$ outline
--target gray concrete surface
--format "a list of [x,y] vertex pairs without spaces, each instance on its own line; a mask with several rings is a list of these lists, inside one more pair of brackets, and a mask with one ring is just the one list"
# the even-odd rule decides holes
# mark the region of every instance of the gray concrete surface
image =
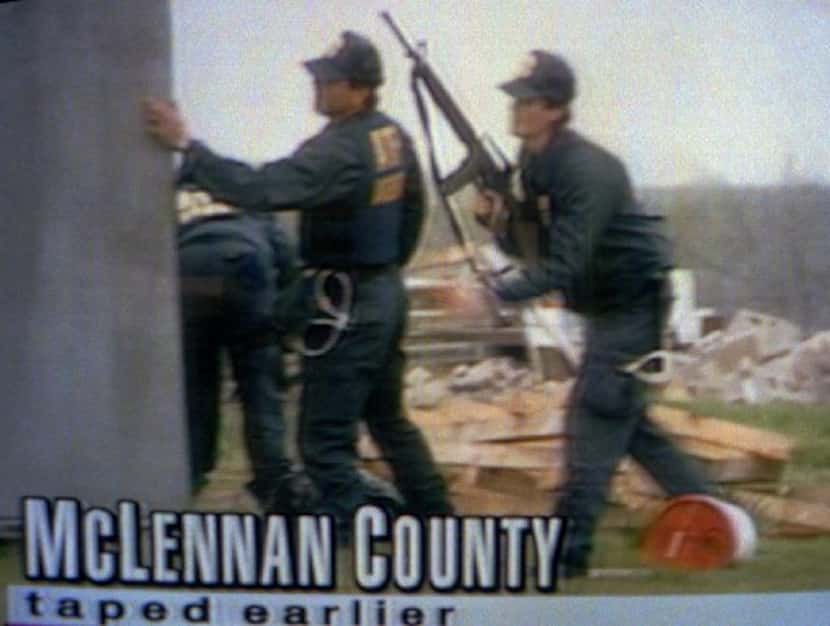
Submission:
[[111,506],[120,498],[136,499],[153,508],[183,505],[187,487],[171,182],[172,160],[145,137],[140,123],[140,99],[149,94],[165,96],[171,92],[171,40],[168,0],[102,2],[95,0],[28,0],[0,5],[0,201],[4,225],[0,228],[2,315],[0,347],[0,518],[18,517],[21,495],[74,496],[89,504]]

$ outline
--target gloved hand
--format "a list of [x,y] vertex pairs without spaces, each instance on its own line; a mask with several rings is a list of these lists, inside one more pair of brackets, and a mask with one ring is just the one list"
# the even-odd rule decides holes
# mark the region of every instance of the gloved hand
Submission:
[[508,214],[504,199],[500,194],[494,191],[485,189],[478,194],[473,205],[473,213],[476,220],[480,225],[489,230],[497,237],[503,235],[506,229]]
[[482,279],[486,287],[500,299],[508,302],[525,299],[524,292],[527,281],[523,270],[512,266],[503,270],[484,275]]
[[564,295],[558,290],[541,290],[529,280],[524,269],[511,266],[499,272],[488,275],[484,279],[487,288],[501,300],[507,302],[516,302],[528,300],[535,298],[544,298],[548,306],[562,307],[566,305]]

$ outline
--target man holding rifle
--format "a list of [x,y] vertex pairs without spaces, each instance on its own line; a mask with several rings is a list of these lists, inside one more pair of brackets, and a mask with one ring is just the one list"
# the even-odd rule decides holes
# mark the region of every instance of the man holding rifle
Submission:
[[317,322],[329,315],[331,324],[318,323],[314,331],[329,330],[333,333],[306,356],[300,421],[301,447],[306,468],[321,493],[322,512],[334,515],[340,531],[348,532],[354,509],[381,496],[388,504],[393,498],[358,472],[355,446],[359,422],[363,419],[393,471],[407,510],[417,515],[451,513],[445,485],[420,431],[407,419],[401,397],[404,360],[400,346],[407,316],[407,298],[400,272],[415,249],[423,219],[424,201],[417,159],[410,139],[400,125],[377,109],[377,89],[383,82],[381,59],[374,45],[359,34],[346,30],[337,45],[324,55],[304,63],[314,81],[316,110],[330,122],[287,158],[272,161],[259,168],[218,156],[201,143],[191,140],[183,120],[172,104],[151,100],[145,107],[147,130],[164,146],[183,151],[182,178],[220,201],[251,211],[300,210],[300,247],[316,309],[309,315]]
[[[586,349],[568,412],[567,480],[555,511],[569,520],[561,564],[564,578],[586,575],[594,528],[604,506],[611,477],[621,459],[628,453],[653,476],[670,495],[709,492],[709,486],[698,468],[678,450],[647,416],[647,389],[627,366],[659,347],[670,302],[668,275],[671,265],[669,245],[658,230],[658,219],[645,214],[635,199],[624,165],[614,156],[569,128],[570,105],[576,93],[575,76],[566,61],[557,55],[535,49],[520,75],[500,86],[512,99],[512,133],[522,141],[519,158],[521,189],[518,209],[505,214],[501,195],[485,190],[476,209],[476,218],[491,229],[505,252],[524,257],[525,266],[491,278],[489,287],[505,302],[523,301],[546,294],[586,319]],[[536,225],[532,254],[516,235],[520,217]]]

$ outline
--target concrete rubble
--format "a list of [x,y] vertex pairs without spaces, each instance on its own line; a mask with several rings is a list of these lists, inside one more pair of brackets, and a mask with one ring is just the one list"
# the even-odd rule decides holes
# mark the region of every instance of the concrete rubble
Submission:
[[[544,514],[550,511],[564,477],[565,416],[575,373],[574,368],[551,367],[544,350],[574,351],[582,346],[581,326],[572,323],[562,327],[568,332],[552,342],[550,332],[541,343],[527,340],[532,334],[524,333],[523,355],[487,356],[454,364],[442,359],[420,361],[407,372],[405,397],[412,418],[422,429],[462,514]],[[726,319],[709,310],[690,309],[684,323],[683,342],[675,341],[669,349],[658,351],[643,369],[662,400],[689,400],[697,397],[752,404],[785,401],[801,403],[830,403],[830,330],[804,338],[800,328],[787,320],[745,309]],[[732,499],[745,505],[761,524],[762,532],[807,535],[830,533],[830,504],[785,494],[781,479],[796,441],[779,433],[698,415],[657,402],[651,415],[689,455],[693,456]],[[624,461],[612,483],[606,524],[641,527],[664,505],[666,494],[631,459]],[[359,447],[368,470],[387,473],[379,453],[364,439]],[[527,318],[516,316],[518,325]]]
[[823,331],[802,340],[802,331],[789,321],[751,311],[743,310],[737,312],[724,330],[712,332],[702,337],[686,351],[677,354],[681,365],[677,367],[673,383],[675,389],[682,388],[691,397],[711,397],[727,401],[760,404],[776,401],[784,401],[808,404],[820,404],[830,402],[830,331]]
[[[420,427],[449,486],[454,501],[462,514],[547,514],[558,496],[564,477],[565,417],[573,381],[541,380],[531,367],[511,358],[492,358],[453,367],[414,367],[408,372],[406,394],[411,419]],[[813,535],[830,533],[830,504],[804,495],[788,493],[781,479],[797,443],[792,437],[768,430],[701,415],[657,402],[650,415],[675,442],[702,465],[723,494],[749,509],[764,534]],[[740,329],[739,341],[721,340],[707,342],[707,349],[700,352],[704,364],[695,363],[698,373],[733,359],[722,360],[729,345],[742,355],[737,362],[738,379],[756,384],[754,392],[739,384],[722,384],[723,391],[761,402],[770,397],[799,398],[797,384],[798,377],[827,384],[830,369],[826,357],[830,343],[830,333],[820,334],[765,362]],[[642,528],[665,505],[666,495],[632,459],[625,459],[613,480],[604,525]],[[358,446],[365,468],[382,476],[391,476],[379,452],[364,435]],[[707,389],[718,387],[711,380]],[[795,374],[799,367],[807,373]]]
[[[564,477],[565,417],[573,381],[540,380],[530,366],[508,358],[493,358],[454,367],[412,367],[407,377],[407,396],[411,419],[420,427],[449,486],[454,501],[462,514],[547,514],[558,496]],[[768,430],[701,415],[659,403],[650,410],[653,420],[705,469],[726,496],[748,508],[765,534],[813,535],[830,533],[830,505],[806,495],[789,494],[781,481],[797,442],[792,437]],[[641,528],[665,505],[666,495],[633,460],[626,458],[613,479],[605,525]],[[760,402],[766,395],[775,395],[762,381],[784,379],[783,387],[792,393],[794,360],[790,353],[759,364],[744,355],[737,370],[752,373],[759,381],[756,399]],[[799,364],[812,374],[828,372],[827,361],[814,356],[826,354],[830,332],[798,345]],[[379,452],[364,435],[358,447],[366,469],[389,478],[389,472]],[[721,352],[704,351],[710,358]],[[440,385],[441,394],[430,393]]]
[[[784,401],[808,404],[830,403],[830,331],[819,332],[803,340],[801,330],[789,321],[743,309],[735,315],[725,328],[708,333],[682,349],[674,348],[665,352],[668,382],[662,385],[670,399],[708,398],[751,404]],[[420,379],[426,370],[422,367],[417,368],[408,387],[418,390],[412,397],[417,402],[429,402],[428,397],[442,393],[471,392],[485,393],[508,386],[528,388],[543,380],[568,381],[574,376],[576,370],[550,366],[549,346],[538,347],[536,354],[529,355],[526,365],[509,358],[491,356],[477,361],[458,364],[441,381]],[[579,345],[579,338],[571,338],[572,344]]]
[[[459,283],[447,276],[410,280],[413,309],[406,348],[411,366],[406,379],[405,396],[412,420],[421,427],[461,514],[549,514],[564,479],[565,418],[583,347],[582,320],[541,300],[527,307],[507,308],[491,320],[466,318],[455,313],[444,296]],[[626,367],[650,385],[657,399],[650,416],[701,465],[726,496],[748,508],[765,533],[808,535],[830,533],[830,502],[788,492],[782,478],[797,441],[780,433],[690,412],[668,403],[701,398],[756,405],[779,401],[809,404],[830,402],[830,330],[808,336],[792,321],[745,308],[728,317],[711,308],[698,308],[694,300],[694,275],[680,270],[674,277],[676,299],[663,349]],[[665,503],[666,494],[630,458],[625,460],[612,480],[606,524],[642,527]],[[358,444],[366,469],[388,476],[382,457],[365,437]]]

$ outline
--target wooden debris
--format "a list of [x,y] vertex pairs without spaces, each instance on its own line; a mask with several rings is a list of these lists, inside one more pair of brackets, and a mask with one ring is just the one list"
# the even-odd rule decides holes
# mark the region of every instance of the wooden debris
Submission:
[[784,461],[723,445],[701,440],[685,438],[678,438],[677,444],[686,452],[697,460],[704,468],[710,480],[719,483],[778,481],[782,476],[785,466]]
[[784,461],[789,459],[795,446],[794,439],[781,434],[746,426],[725,420],[708,417],[695,416],[687,411],[656,404],[651,411],[651,418],[670,434],[717,444],[727,442],[730,447],[763,456]]
[[542,468],[523,469],[499,467],[477,467],[470,484],[472,486],[518,496],[524,496],[530,491],[537,491],[549,494],[564,481],[564,472],[561,466]]
[[[441,466],[459,513],[489,515],[550,514],[565,478],[566,413],[569,383],[547,383],[529,388],[509,389],[487,395],[485,388],[471,393],[451,393],[432,409],[410,410],[411,419],[422,429],[437,463]],[[764,532],[790,536],[805,536],[830,532],[830,490],[804,490],[783,496],[780,480],[797,442],[790,436],[656,404],[650,413],[657,424],[675,440],[676,444],[705,468],[710,479],[726,490],[735,501],[753,514]],[[604,525],[642,527],[666,505],[666,495],[654,479],[631,459],[625,459],[616,472],[608,496],[610,514]],[[391,478],[389,470],[374,447],[362,438],[357,447],[368,469]]]
[[464,490],[451,494],[454,502],[460,514],[475,515],[549,515],[554,501],[550,495],[537,491],[529,491],[526,495],[518,496],[481,488],[465,486]]
[[787,525],[796,525],[826,532],[830,532],[830,506],[778,496],[760,494],[744,490],[736,490],[730,493],[738,503],[746,508],[752,513],[769,521]]
[[528,390],[516,390],[504,393],[494,398],[494,403],[503,408],[513,415],[521,417],[526,417],[551,414],[565,408],[567,404],[568,397],[572,384],[556,383],[545,383],[544,391]]

